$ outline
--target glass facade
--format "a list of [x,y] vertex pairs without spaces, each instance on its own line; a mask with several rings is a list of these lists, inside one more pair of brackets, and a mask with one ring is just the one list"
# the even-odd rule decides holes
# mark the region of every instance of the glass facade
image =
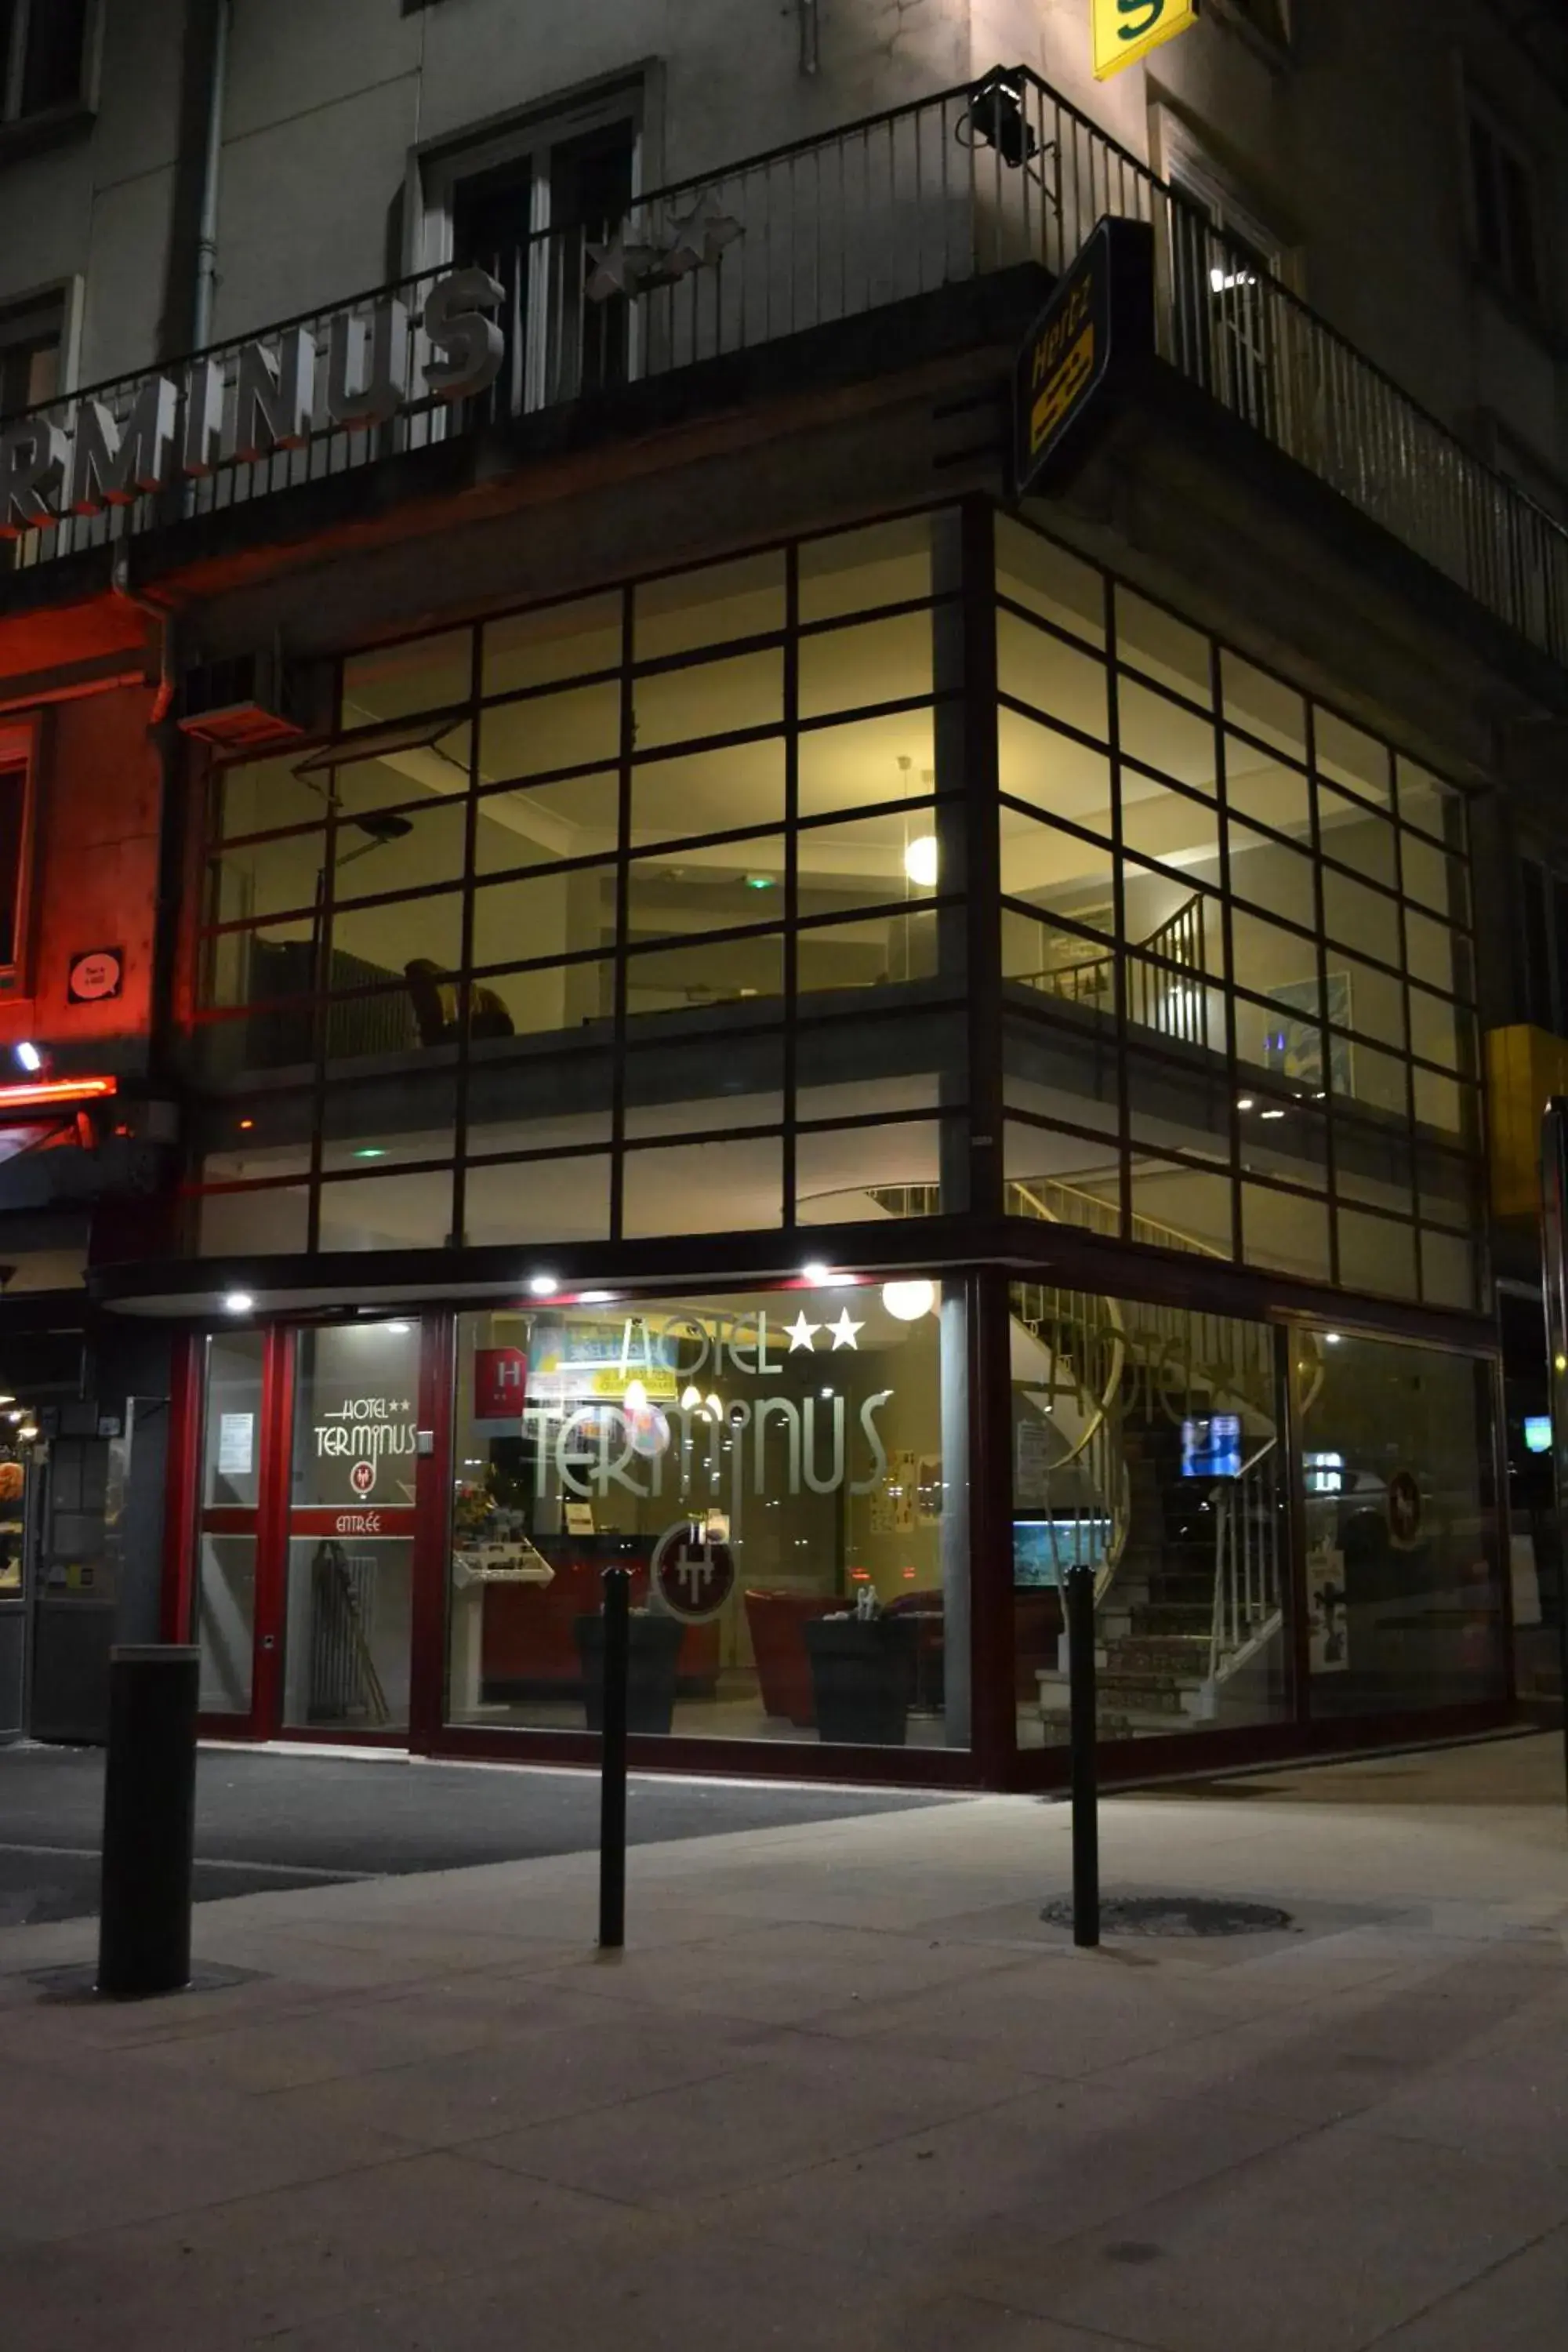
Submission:
[[325,749],[226,768],[209,786],[206,898],[199,949],[199,1060],[211,1099],[198,1199],[199,1248],[342,1249],[631,1237],[812,1222],[848,1178],[868,1214],[868,1187],[942,1183],[963,1110],[963,617],[956,518],[942,512],[701,570],[351,658],[342,667],[341,734]]
[[[1488,1360],[1464,1348],[1488,1296],[1468,855],[1463,796],[1387,739],[1023,523],[971,505],[836,532],[345,656],[330,739],[215,767],[203,782],[205,891],[194,914],[195,1148],[185,1198],[200,1255],[451,1251],[405,1320],[368,1298],[355,1319],[210,1340],[192,1575],[207,1713],[295,1732],[536,1747],[597,1725],[603,1570],[632,1575],[635,1729],[681,1742],[914,1750],[970,1771],[1048,1775],[1068,1725],[1062,1577],[1095,1572],[1102,1736],[1117,1743],[1205,1733],[1277,1742],[1314,1724],[1492,1703],[1506,1692]],[[458,1255],[488,1244],[563,1275],[521,1297]],[[842,1276],[784,1278],[830,1227],[857,1227]],[[935,1217],[929,1266],[889,1276],[919,1239],[908,1220]]]
[[448,1718],[458,1724],[582,1728],[596,1721],[602,1572],[620,1565],[631,1572],[635,1728],[693,1737],[951,1747],[968,1744],[967,1559],[963,1533],[964,1303],[927,1281],[465,1314],[458,1318],[450,1544]]
[[1016,1208],[1142,1241],[1446,1307],[1478,1306],[1485,1273],[1476,1255],[1481,1108],[1463,802],[1377,738],[1018,523],[999,518],[996,564],[1000,822],[1007,1164]]

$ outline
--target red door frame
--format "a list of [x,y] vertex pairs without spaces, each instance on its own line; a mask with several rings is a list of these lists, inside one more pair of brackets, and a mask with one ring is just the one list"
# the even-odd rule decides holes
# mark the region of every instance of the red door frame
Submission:
[[451,1316],[431,1312],[419,1318],[418,1429],[432,1433],[435,1452],[416,1456],[410,1601],[410,1719],[408,1730],[283,1724],[289,1553],[293,1517],[290,1493],[298,1357],[298,1327],[280,1324],[266,1327],[259,1418],[259,1474],[256,1508],[199,1508],[201,1439],[205,1409],[205,1338],[192,1334],[184,1351],[179,1441],[171,1450],[171,1528],[176,1567],[165,1588],[166,1622],[195,1632],[195,1590],[201,1530],[253,1535],[255,1547],[251,1705],[248,1714],[203,1715],[198,1723],[203,1738],[418,1749],[426,1753],[438,1743],[445,1695],[445,1527],[441,1507],[450,1455]]

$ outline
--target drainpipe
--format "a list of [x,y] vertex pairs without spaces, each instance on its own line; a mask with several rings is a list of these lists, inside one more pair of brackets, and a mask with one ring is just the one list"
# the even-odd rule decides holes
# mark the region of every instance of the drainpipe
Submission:
[[819,0],[799,0],[800,35],[800,71],[806,76],[815,77],[819,70],[820,48]]
[[206,114],[197,239],[192,343],[198,352],[210,344],[216,275],[221,159],[232,0],[216,0]]

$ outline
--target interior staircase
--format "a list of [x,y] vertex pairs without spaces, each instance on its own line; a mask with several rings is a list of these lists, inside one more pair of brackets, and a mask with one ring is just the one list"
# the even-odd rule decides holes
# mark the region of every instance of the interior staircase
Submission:
[[[1058,1578],[1076,1564],[1095,1568],[1099,1725],[1103,1739],[1129,1739],[1258,1713],[1282,1641],[1288,1517],[1273,1336],[1268,1327],[1189,1308],[1123,1301],[1047,1282],[1011,1285],[1016,1517],[1035,1522]],[[1051,1177],[1007,1185],[1007,1213],[1121,1235],[1120,1202]],[[1232,1478],[1183,1475],[1183,1426],[1222,1413],[1239,1423],[1240,1473]],[[1065,1635],[1057,1664],[1038,1672],[1038,1713],[1047,1744],[1066,1742],[1069,1725]],[[1164,1249],[1219,1256],[1207,1244],[1157,1221],[1134,1215],[1132,1239]],[[935,1186],[878,1187],[869,1196],[887,1213],[906,1216],[937,1209]],[[1310,1339],[1295,1373],[1308,1402],[1323,1377],[1321,1346]]]

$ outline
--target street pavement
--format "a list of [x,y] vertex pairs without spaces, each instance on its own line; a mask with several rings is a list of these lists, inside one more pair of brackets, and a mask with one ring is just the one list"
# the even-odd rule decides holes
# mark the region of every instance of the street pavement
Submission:
[[198,1960],[248,1975],[166,2001],[112,2006],[65,1996],[48,1972],[91,1958],[89,1920],[0,1930],[0,2332],[5,2352],[499,2352],[539,2342],[555,2352],[1533,2352],[1564,2342],[1568,2294],[1568,1845],[1560,1744],[1542,1738],[1112,1798],[1102,1808],[1106,1893],[1272,1903],[1290,1916],[1270,1932],[1211,1939],[1113,1935],[1090,1952],[1039,1916],[1070,1884],[1067,1808],[1030,1799],[977,1798],[646,1843],[631,1855],[626,1951],[595,1952],[595,1856],[575,1852],[213,1901],[196,1914]]
[[[480,1864],[597,1849],[600,1787],[592,1772],[436,1766],[390,1753],[370,1759],[274,1748],[261,1753],[215,1744],[198,1751],[195,1895],[199,1902],[331,1880],[446,1870]],[[101,1750],[31,1745],[0,1748],[0,1927],[97,1915],[104,1760]],[[689,1781],[642,1775],[628,1783],[628,1840],[635,1843],[669,1841],[918,1806],[933,1801],[914,1793],[719,1781]]]

